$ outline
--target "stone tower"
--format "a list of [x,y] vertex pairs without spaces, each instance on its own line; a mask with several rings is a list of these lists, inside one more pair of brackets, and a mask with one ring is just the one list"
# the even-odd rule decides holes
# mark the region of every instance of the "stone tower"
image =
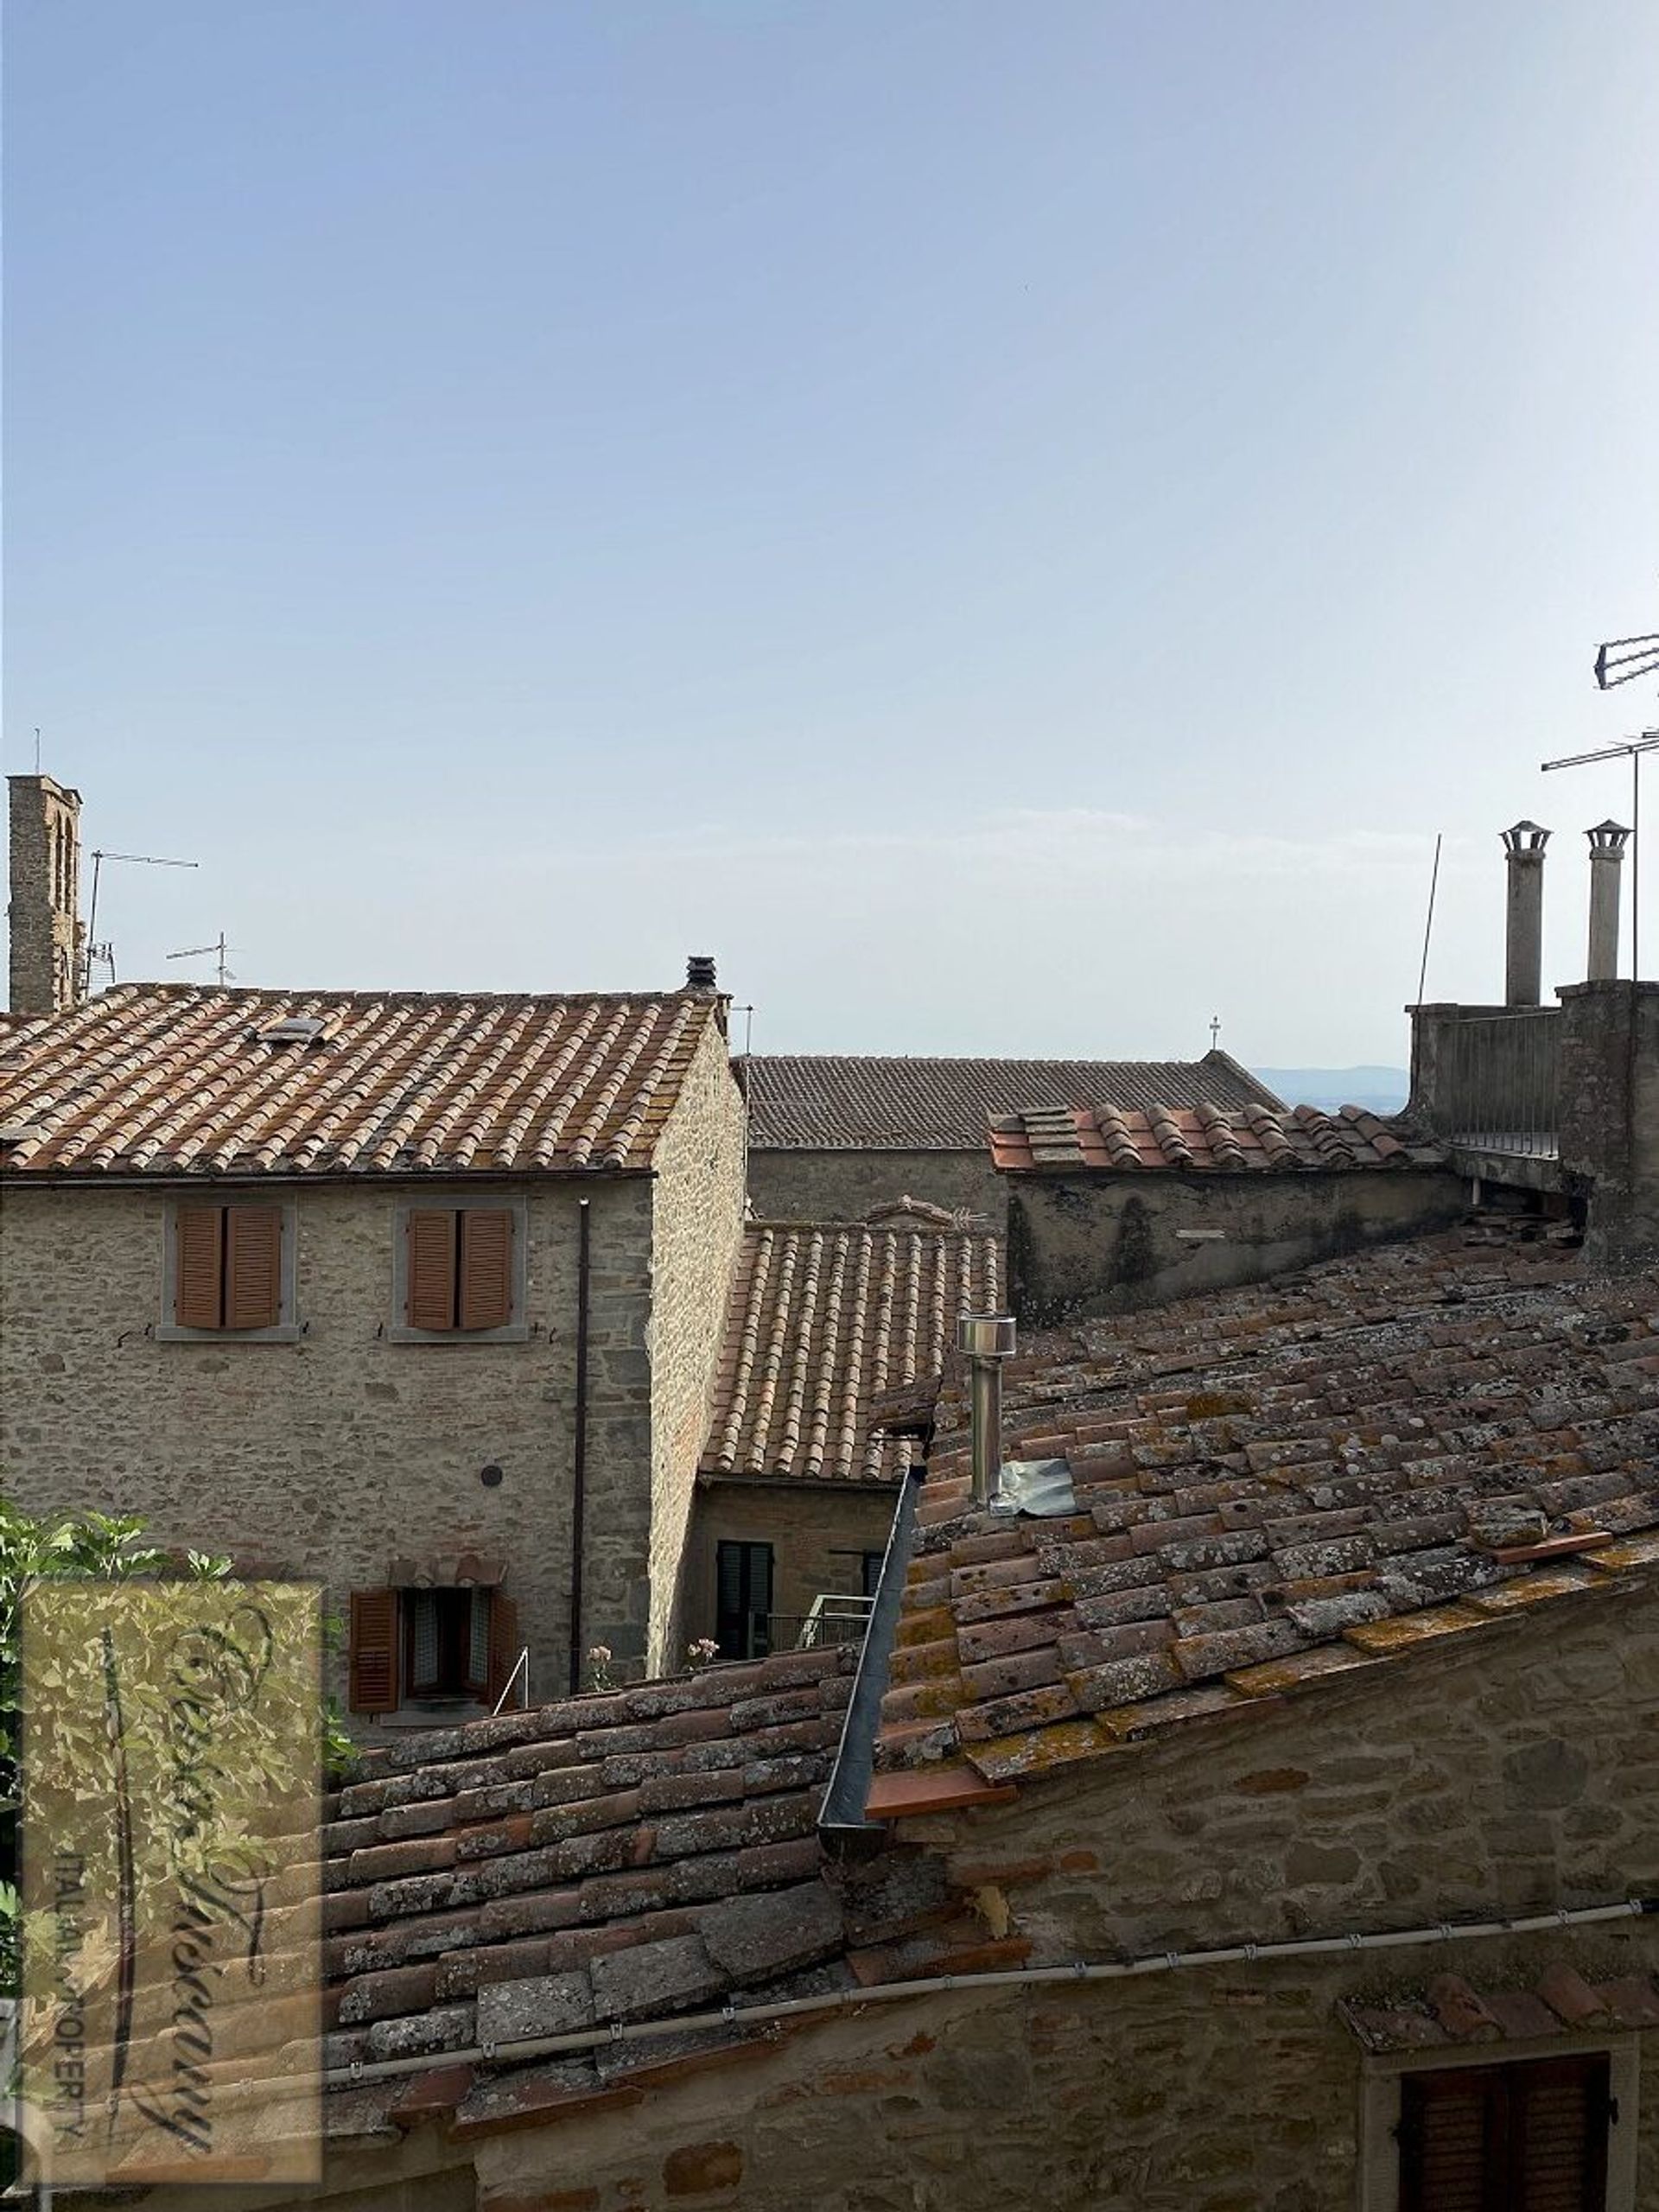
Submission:
[[82,995],[84,932],[78,918],[80,795],[43,773],[10,776],[10,1008],[15,1014],[39,1014],[62,1011],[76,1004]]

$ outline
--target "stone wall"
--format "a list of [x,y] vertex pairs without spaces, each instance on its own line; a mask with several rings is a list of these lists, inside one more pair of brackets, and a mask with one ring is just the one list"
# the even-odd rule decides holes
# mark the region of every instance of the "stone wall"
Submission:
[[715,1548],[721,1540],[766,1543],[773,1548],[773,1611],[789,1620],[804,1616],[820,1593],[861,1592],[861,1554],[884,1553],[897,1499],[896,1486],[865,1487],[848,1484],[768,1483],[714,1480],[699,1484],[686,1567],[687,1628],[690,1636],[714,1636],[716,1613]]
[[1008,1270],[1014,1313],[1027,1325],[1050,1326],[1071,1317],[1130,1310],[1206,1290],[1259,1280],[1375,1242],[1416,1234],[1456,1219],[1465,1204],[1465,1185],[1455,1174],[1363,1170],[1272,1174],[1089,1172],[1009,1176]]
[[751,1150],[748,1168],[748,1195],[753,1217],[763,1220],[833,1221],[861,1220],[876,1207],[907,1196],[955,1211],[963,1209],[983,1216],[988,1225],[999,1232],[1005,1227],[1007,1203],[1003,1180],[991,1164],[988,1141],[986,1147],[962,1152],[802,1149]]
[[40,1014],[62,1010],[79,998],[83,934],[78,923],[80,794],[57,784],[52,777],[37,774],[9,778],[9,1007],[13,1013]]
[[[594,1261],[592,1300],[586,1631],[624,1657],[645,1652],[652,1388],[646,1337],[653,1186],[643,1175],[495,1187],[420,1185],[423,1197],[486,1204],[526,1193],[528,1226],[526,1343],[391,1344],[394,1206],[410,1193],[388,1183],[286,1186],[296,1209],[298,1342],[160,1342],[165,1193],[161,1190],[9,1186],[0,1212],[0,1443],[8,1497],[31,1513],[96,1508],[143,1514],[162,1541],[229,1552],[276,1573],[321,1579],[338,1612],[352,1587],[385,1586],[391,1557],[473,1550],[502,1555],[531,1655],[531,1695],[545,1699],[563,1688],[568,1649],[578,1192],[591,1200]],[[480,1482],[486,1464],[503,1469],[499,1487]]]
[[720,1355],[725,1307],[744,1217],[746,1116],[722,1033],[713,1024],[706,1030],[654,1156],[653,1264],[649,1340],[652,1410],[649,1650],[652,1672],[671,1671],[683,1662],[686,1637],[679,1586],[698,1462],[707,1427],[711,1392]]
[[1574,985],[1562,991],[1560,1166],[1588,1188],[1587,1249],[1593,1262],[1621,1265],[1659,1257],[1659,984],[1607,982]]

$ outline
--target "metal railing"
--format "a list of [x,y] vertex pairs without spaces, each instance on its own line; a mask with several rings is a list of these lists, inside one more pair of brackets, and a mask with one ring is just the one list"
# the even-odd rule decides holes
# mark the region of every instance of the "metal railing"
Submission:
[[770,1617],[771,1649],[779,1650],[789,1648],[810,1649],[829,1645],[861,1643],[868,1628],[874,1599],[848,1594],[823,1593],[815,1599],[806,1615],[774,1614]]
[[1560,1014],[1553,1007],[1467,1017],[1457,1022],[1450,1036],[1451,1065],[1442,1116],[1452,1142],[1503,1155],[1554,1157],[1559,1152]]

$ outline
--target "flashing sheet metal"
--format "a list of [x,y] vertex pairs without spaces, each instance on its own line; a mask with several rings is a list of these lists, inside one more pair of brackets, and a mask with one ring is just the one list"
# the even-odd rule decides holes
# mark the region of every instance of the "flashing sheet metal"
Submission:
[[994,1510],[1037,1517],[1056,1517],[1071,1515],[1077,1510],[1069,1461],[1063,1458],[1004,1462],[1001,1471],[1000,1487]]

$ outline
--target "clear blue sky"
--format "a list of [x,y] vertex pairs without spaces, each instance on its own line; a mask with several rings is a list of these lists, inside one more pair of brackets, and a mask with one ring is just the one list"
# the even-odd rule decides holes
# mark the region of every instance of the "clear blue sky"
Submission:
[[163,955],[228,930],[246,982],[568,988],[672,983],[689,950],[713,950],[765,1047],[1163,1054],[1202,1049],[1212,1012],[1241,1056],[1271,1064],[1401,1059],[1435,832],[1448,838],[1430,995],[1491,996],[1501,988],[1501,826],[1524,813],[1553,824],[1548,981],[1581,974],[1586,825],[1627,805],[1625,775],[1538,776],[1538,762],[1659,721],[1652,684],[1601,698],[1588,675],[1599,637],[1659,626],[1659,179],[1652,135],[1659,24],[1651,0],[12,0],[8,10],[8,766],[43,764],[86,793],[88,842],[200,858],[200,872],[111,871],[103,912],[125,976],[211,972]]

